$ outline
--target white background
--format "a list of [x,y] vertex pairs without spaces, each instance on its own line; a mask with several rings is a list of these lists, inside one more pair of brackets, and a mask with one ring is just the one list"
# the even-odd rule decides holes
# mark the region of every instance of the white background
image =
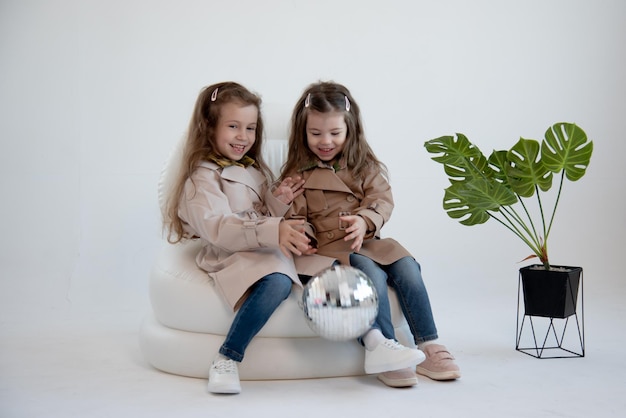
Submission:
[[462,131],[486,153],[510,147],[520,137],[541,139],[545,130],[556,121],[577,122],[596,143],[588,174],[577,183],[566,183],[549,250],[552,263],[583,266],[588,309],[617,310],[621,306],[613,296],[625,294],[621,263],[625,247],[623,160],[626,150],[622,126],[626,111],[626,3],[621,0],[439,1],[331,1],[241,0],[237,1],[73,0],[1,0],[0,5],[0,226],[0,312],[5,323],[19,317],[102,315],[127,312],[133,322],[149,309],[147,286],[150,269],[162,241],[156,190],[160,170],[171,148],[184,131],[200,88],[218,81],[235,80],[259,93],[269,108],[282,109],[285,120],[303,89],[312,81],[333,80],[347,85],[362,108],[368,138],[377,155],[389,166],[397,207],[383,235],[394,237],[408,247],[422,264],[436,312],[457,309],[445,302],[463,296],[481,304],[493,303],[494,296],[509,307],[516,303],[517,269],[529,250],[496,223],[466,228],[447,216],[440,205],[447,181],[440,165],[431,160],[422,143],[435,137]]

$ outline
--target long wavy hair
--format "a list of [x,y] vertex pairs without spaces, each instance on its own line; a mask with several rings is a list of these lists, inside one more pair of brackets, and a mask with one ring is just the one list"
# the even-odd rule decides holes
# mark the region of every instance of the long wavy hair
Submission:
[[255,160],[254,166],[265,175],[269,183],[273,181],[273,176],[262,155],[264,130],[263,120],[261,114],[261,98],[238,83],[232,82],[222,82],[204,88],[199,94],[190,120],[183,152],[183,164],[180,172],[176,174],[174,185],[170,194],[166,196],[163,225],[167,233],[167,240],[171,243],[176,243],[188,237],[185,233],[183,223],[178,214],[181,198],[186,180],[191,177],[198,164],[210,154],[218,154],[216,143],[216,133],[222,106],[225,104],[234,102],[243,106],[250,105],[256,106],[259,112],[257,122],[255,141],[247,155]]
[[305,89],[293,110],[290,124],[288,157],[281,171],[281,178],[296,173],[304,167],[309,166],[312,161],[317,161],[317,157],[308,147],[306,128],[308,116],[311,111],[323,113],[336,112],[343,113],[347,129],[346,141],[342,153],[339,158],[344,160],[355,178],[363,178],[366,173],[374,170],[388,178],[387,168],[375,155],[368,143],[365,136],[359,106],[345,86],[331,81],[313,83]]

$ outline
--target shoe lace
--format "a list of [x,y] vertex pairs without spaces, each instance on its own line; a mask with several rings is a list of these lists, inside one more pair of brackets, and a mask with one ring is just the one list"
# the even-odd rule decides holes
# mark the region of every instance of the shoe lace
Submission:
[[220,373],[226,373],[230,374],[233,373],[237,373],[237,369],[236,362],[233,360],[228,359],[230,360],[221,360],[214,364],[214,368]]
[[386,346],[391,349],[398,350],[405,348],[395,340],[387,339],[382,342],[385,346]]

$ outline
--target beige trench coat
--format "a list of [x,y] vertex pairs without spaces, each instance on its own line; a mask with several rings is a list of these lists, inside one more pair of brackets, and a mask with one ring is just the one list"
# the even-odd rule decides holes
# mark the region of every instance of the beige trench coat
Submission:
[[[208,273],[227,302],[234,310],[238,309],[247,290],[257,281],[270,273],[279,272],[288,275],[296,285],[302,286],[296,272],[293,260],[285,256],[279,248],[279,224],[288,207],[273,196],[266,184],[266,179],[258,169],[251,167],[228,166],[223,169],[213,162],[202,162],[186,182],[178,216],[186,223],[186,231],[202,240],[203,247],[196,260],[198,266]],[[278,214],[277,218],[268,215],[271,213]]]
[[297,273],[313,276],[331,265],[337,260],[343,264],[349,264],[349,254],[353,252],[350,247],[354,241],[343,241],[347,234],[340,227],[339,212],[348,212],[352,215],[361,215],[369,226],[362,248],[358,253],[368,257],[381,264],[388,265],[403,257],[412,255],[401,244],[390,238],[380,239],[380,231],[391,215],[394,206],[391,188],[387,180],[381,175],[368,174],[365,178],[359,181],[352,178],[350,171],[343,169],[337,171],[320,163],[317,167],[300,173],[305,181],[303,194],[297,197],[285,216],[287,218],[307,218],[306,233],[316,239],[318,251],[316,255],[300,256],[295,258]]

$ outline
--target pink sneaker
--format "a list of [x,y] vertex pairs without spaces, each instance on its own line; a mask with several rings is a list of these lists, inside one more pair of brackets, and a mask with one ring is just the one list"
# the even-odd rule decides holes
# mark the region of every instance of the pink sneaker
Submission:
[[381,381],[387,386],[397,388],[414,386],[418,384],[418,380],[412,368],[405,368],[403,369],[385,372],[378,375],[377,378]]
[[418,374],[426,376],[434,380],[454,380],[461,377],[460,369],[455,363],[454,358],[450,353],[445,346],[436,344],[432,344],[424,346],[423,350],[426,356],[426,360],[416,366],[416,371]]

